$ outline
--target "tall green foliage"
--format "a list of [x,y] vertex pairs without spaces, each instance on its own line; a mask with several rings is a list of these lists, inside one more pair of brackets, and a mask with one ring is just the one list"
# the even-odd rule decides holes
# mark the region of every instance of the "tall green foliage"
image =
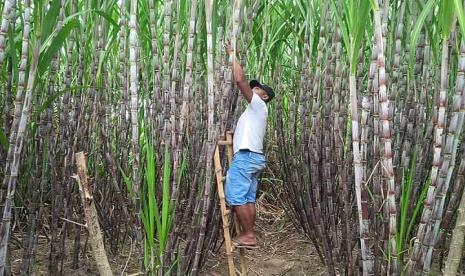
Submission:
[[[286,192],[288,212],[313,242],[331,273],[358,274],[360,264],[365,273],[384,274],[394,273],[392,263],[397,258],[403,270],[409,253],[417,271],[428,271],[427,259],[433,247],[438,249],[452,222],[462,184],[454,179],[461,175],[455,156],[463,147],[463,130],[447,128],[463,116],[463,93],[460,88],[461,74],[456,47],[465,35],[465,19],[462,2],[435,0],[409,2],[366,0],[321,1],[247,0],[234,10],[235,1],[221,0],[198,1],[198,10],[190,19],[191,1],[33,0],[29,46],[22,37],[26,2],[17,0],[14,14],[3,9],[14,1],[0,3],[3,24],[0,30],[1,53],[6,53],[0,69],[0,106],[9,111],[1,114],[0,153],[4,183],[17,178],[20,202],[32,202],[29,208],[18,208],[18,226],[32,225],[36,214],[46,216],[43,221],[54,221],[54,227],[45,228],[52,238],[50,249],[56,257],[65,249],[56,245],[63,235],[75,235],[70,224],[59,217],[80,222],[81,216],[75,198],[77,192],[69,177],[73,172],[73,154],[79,150],[86,151],[102,222],[108,243],[114,248],[122,232],[137,236],[138,226],[143,230],[140,240],[145,268],[152,273],[196,274],[218,237],[218,216],[211,153],[225,126],[232,128],[245,103],[232,85],[230,59],[224,52],[224,40],[237,41],[237,55],[249,78],[257,78],[273,87],[277,93],[276,101],[269,104],[269,127],[266,141],[269,166],[265,179],[272,181]],[[9,216],[5,217],[2,245],[8,244]],[[22,105],[15,116],[13,109],[28,102],[19,133]],[[436,170],[447,176],[436,191]],[[9,203],[14,202],[15,185],[10,185]],[[377,45],[380,36],[383,41],[383,60]],[[427,219],[427,212],[441,209],[434,218]],[[352,249],[361,246],[362,262]],[[417,238],[418,257],[413,252],[413,238]],[[438,133],[447,140],[439,148]],[[242,18],[236,22],[235,10],[242,11]],[[437,89],[442,73],[444,77],[443,89]],[[59,267],[54,258],[50,257],[51,267]],[[58,29],[59,15],[63,14],[62,26]],[[24,245],[26,255],[34,245]],[[419,228],[429,235],[418,237]],[[12,101],[18,90],[20,101]],[[22,82],[20,72],[29,74]],[[446,142],[454,140],[451,151]],[[386,173],[388,165],[396,173]],[[139,8],[130,10],[130,2]],[[129,15],[136,16],[135,26]],[[37,229],[29,228],[33,237]],[[443,64],[442,54],[449,59]],[[126,223],[140,219],[142,223]],[[49,274],[59,273],[51,268]],[[450,51],[446,55],[438,49]]]

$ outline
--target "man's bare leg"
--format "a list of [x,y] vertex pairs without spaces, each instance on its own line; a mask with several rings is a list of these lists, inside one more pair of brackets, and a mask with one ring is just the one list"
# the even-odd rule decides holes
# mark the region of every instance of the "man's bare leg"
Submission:
[[249,212],[252,214],[253,218],[253,224],[252,228],[253,227],[255,226],[256,216],[256,210],[255,203],[249,203],[245,205],[249,207]]
[[255,208],[255,204],[250,203],[243,205],[234,207],[235,212],[242,227],[242,232],[237,239],[241,242],[248,245],[256,245],[256,238],[255,234],[253,230],[255,222],[256,213]]

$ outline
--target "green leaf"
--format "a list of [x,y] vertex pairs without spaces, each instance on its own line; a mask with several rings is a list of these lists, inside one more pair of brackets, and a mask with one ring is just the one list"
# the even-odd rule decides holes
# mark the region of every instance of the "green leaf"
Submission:
[[409,223],[406,234],[406,237],[410,237],[410,234],[415,224],[417,217],[420,215],[423,208],[425,197],[426,199],[427,194],[431,181],[429,178],[424,184],[417,200],[415,203],[414,210],[412,214],[409,219]]
[[103,12],[105,11],[98,10],[94,10],[94,12],[98,14],[104,18],[119,31],[120,27],[116,21],[107,13]]
[[164,249],[165,243],[170,229],[169,225],[170,205],[170,189],[171,169],[170,154],[168,144],[166,144],[165,149],[163,171],[163,188],[162,211],[162,234],[160,240],[160,254],[162,254]]
[[461,1],[459,0],[454,0],[454,4],[460,28],[462,35],[462,37],[465,37],[465,14],[463,6]]
[[336,5],[337,1],[336,0],[332,0],[331,2],[331,6],[336,17],[336,21],[337,21],[341,31],[342,37],[342,39],[346,47],[350,47],[350,40],[348,28],[347,23],[342,17],[338,8]]
[[48,108],[49,108],[54,101],[61,96],[67,91],[63,90],[62,91],[58,91],[58,92],[52,95],[48,96],[44,103],[34,112],[34,116],[38,116],[40,114]]
[[126,175],[123,170],[120,166],[118,166],[120,170],[121,174],[123,178],[123,183],[124,181],[127,190],[129,194],[131,199],[135,198],[134,197],[133,184],[131,178]]
[[370,5],[371,3],[372,8],[374,11],[378,11],[379,10],[379,6],[378,5],[377,0],[370,0]]
[[424,7],[418,18],[415,23],[415,24],[411,33],[410,42],[410,48],[409,67],[409,71],[408,75],[409,79],[413,79],[415,53],[416,47],[421,30],[428,15],[433,9],[435,5],[437,0],[429,0]]
[[403,247],[405,243],[408,238],[408,236],[406,240],[406,234],[408,225],[407,222],[407,216],[409,213],[410,198],[412,190],[416,163],[418,150],[418,146],[415,146],[413,153],[413,157],[410,162],[410,166],[408,172],[403,171],[402,184],[402,192],[400,200],[400,208],[399,213],[400,211],[399,231],[397,233],[397,248],[400,255],[403,251]]
[[352,74],[355,74],[358,63],[359,50],[362,45],[364,35],[366,30],[366,26],[370,13],[370,6],[368,1],[361,0],[358,6],[353,6],[354,10],[352,12],[355,18],[353,20],[355,25],[353,35],[352,33],[353,40],[351,44],[351,61],[350,65]]
[[9,28],[8,36],[9,44],[9,53],[11,58],[13,74],[15,81],[18,77],[18,71],[19,65],[18,67],[19,61],[19,52],[17,51],[18,47],[20,49],[21,47],[16,45],[15,40],[15,36],[13,28]]
[[49,37],[55,25],[60,11],[60,7],[61,1],[59,0],[52,0],[50,4],[49,3],[49,8],[46,15],[45,16],[42,27],[42,38],[43,38],[42,42]]
[[64,42],[73,28],[79,26],[79,22],[76,18],[65,23],[62,29],[58,32],[56,36],[54,36],[50,44],[46,48],[42,49],[41,54],[39,60],[38,71],[39,69],[39,76],[46,72],[47,68],[49,67],[54,54],[60,50]]
[[443,0],[440,7],[439,14],[438,14],[440,22],[441,28],[441,33],[442,39],[446,39],[448,38],[451,31],[452,25],[452,23],[454,19],[454,12],[453,10],[454,4],[452,1],[448,0]]
[[0,129],[0,146],[2,146],[5,151],[7,151],[9,147],[9,144],[8,139],[3,129],[1,127]]
[[153,147],[146,137],[145,142],[146,164],[146,177],[148,192],[148,214],[149,218],[148,219],[152,238],[155,230],[155,224],[157,231],[161,228],[161,224],[155,190],[156,181],[155,170],[155,161]]

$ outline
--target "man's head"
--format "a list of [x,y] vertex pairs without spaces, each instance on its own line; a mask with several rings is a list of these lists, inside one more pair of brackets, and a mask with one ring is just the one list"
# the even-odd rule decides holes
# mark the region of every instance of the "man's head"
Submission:
[[259,81],[255,80],[251,80],[249,84],[254,93],[258,95],[261,99],[267,103],[271,101],[274,97],[275,95],[273,89],[266,85],[262,84]]

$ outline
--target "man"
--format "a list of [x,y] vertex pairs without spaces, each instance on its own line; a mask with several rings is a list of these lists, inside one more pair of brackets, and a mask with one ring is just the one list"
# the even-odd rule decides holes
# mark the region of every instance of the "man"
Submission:
[[233,246],[237,248],[244,248],[253,249],[257,248],[256,236],[253,229],[255,224],[256,214],[255,204],[259,172],[265,168],[266,162],[263,150],[263,140],[265,135],[266,123],[268,113],[267,104],[274,98],[274,93],[272,89],[256,80],[252,80],[247,84],[242,67],[235,60],[233,63],[233,72],[234,78],[242,94],[249,104],[238,120],[233,139],[233,146],[234,156],[232,164],[227,173],[226,180],[225,195],[227,204],[234,209],[243,230],[239,236],[233,239]]

